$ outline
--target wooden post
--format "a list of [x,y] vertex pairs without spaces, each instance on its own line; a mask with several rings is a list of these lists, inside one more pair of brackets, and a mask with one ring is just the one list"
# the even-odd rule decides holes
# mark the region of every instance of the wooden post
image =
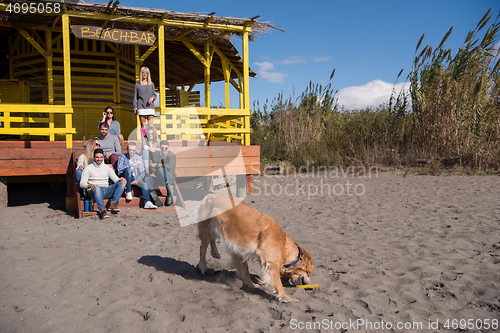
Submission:
[[[228,109],[230,108],[229,84],[231,72],[231,68],[230,64],[226,59],[222,58],[222,63],[223,71],[225,82],[225,108]],[[231,142],[231,136],[227,135],[226,136],[226,142]],[[230,124],[231,122],[229,120],[225,122],[227,128],[230,128]]]
[[158,28],[158,45],[159,67],[159,86],[160,102],[159,100],[160,108],[160,130],[161,140],[166,140],[166,115],[163,114],[166,113],[166,95],[165,64],[165,40],[164,25],[159,23]]
[[[246,28],[243,32],[243,72],[244,104],[244,109],[250,109],[249,88],[249,59],[248,36],[248,31]],[[244,129],[250,130],[250,121],[249,123],[250,117],[245,115],[242,120],[243,120],[243,125]],[[243,133],[243,145],[250,145],[250,133]]]
[[240,109],[244,109],[244,102],[245,104],[244,97],[243,81],[243,77],[242,75],[238,75],[238,81],[240,89],[239,90],[239,97]]
[[[138,45],[134,45],[134,53],[135,73],[135,80],[134,84],[140,81],[140,66],[142,65],[142,61],[140,61],[140,52],[139,47]],[[141,134],[141,126],[140,119],[138,115],[136,115],[136,138],[137,140],[141,140],[142,135]]]
[[210,108],[210,69],[211,65],[210,52],[210,47],[208,42],[204,42],[204,53],[205,63],[204,74],[205,102],[205,106],[206,108]]
[[[52,30],[46,30],[45,32],[47,53],[50,54],[46,58],[47,73],[48,95],[48,104],[53,106],[54,102],[54,94],[53,75],[53,71],[52,40]],[[54,120],[54,113],[49,113],[49,128],[53,130],[55,121]],[[55,141],[55,135],[52,131],[49,135],[49,141]]]
[[6,208],[8,205],[8,200],[7,181],[7,177],[3,176],[0,176],[0,209],[2,208]]
[[[204,42],[204,60],[205,58],[204,67],[204,86],[205,102],[205,106],[206,108],[210,108],[210,72],[211,62],[208,62],[210,53],[209,50],[209,46],[208,42]],[[205,140],[209,140],[213,138],[211,133],[207,133],[206,135],[205,133]],[[210,120],[210,115],[204,115],[206,121]],[[212,125],[208,125],[207,128],[213,127]]]
[[[63,43],[63,53],[64,69],[64,73],[65,107],[72,107],[71,75],[70,46],[70,35],[69,18],[67,14],[63,14],[62,17]],[[72,113],[65,113],[65,126],[68,131],[72,127]],[[72,134],[66,134],[66,148],[72,148]]]

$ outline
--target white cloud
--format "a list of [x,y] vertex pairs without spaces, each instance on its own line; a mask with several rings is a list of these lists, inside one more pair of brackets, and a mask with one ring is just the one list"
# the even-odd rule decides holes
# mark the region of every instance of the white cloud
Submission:
[[285,79],[287,75],[283,73],[281,73],[274,71],[274,65],[270,62],[256,62],[253,64],[260,67],[258,71],[257,72],[258,75],[268,82],[275,83],[284,83],[284,79]]
[[383,103],[388,103],[393,89],[394,88],[398,94],[404,86],[404,90],[408,90],[409,84],[407,83],[399,83],[394,87],[393,83],[388,83],[381,80],[375,80],[361,86],[345,87],[347,88],[340,89],[336,95],[339,105],[349,109],[361,109],[369,107],[369,106],[376,107]]
[[313,61],[316,62],[327,62],[331,60],[331,56],[326,56],[326,55],[324,56],[314,57]]
[[296,64],[305,63],[308,61],[303,58],[298,56],[292,56],[287,58],[281,62],[284,65],[289,65]]

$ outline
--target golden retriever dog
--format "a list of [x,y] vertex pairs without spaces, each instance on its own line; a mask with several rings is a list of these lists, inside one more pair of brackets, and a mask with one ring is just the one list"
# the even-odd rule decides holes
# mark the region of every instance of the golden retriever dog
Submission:
[[277,299],[282,302],[299,301],[289,297],[285,292],[282,283],[290,282],[295,285],[309,284],[314,265],[310,255],[296,244],[276,223],[271,217],[258,211],[239,199],[226,194],[208,194],[203,200],[199,212],[199,221],[198,226],[201,243],[200,250],[200,260],[197,266],[198,270],[204,275],[207,269],[206,253],[209,243],[211,247],[211,255],[215,258],[220,258],[215,242],[218,238],[224,243],[230,252],[238,273],[245,286],[252,288],[259,287],[251,281],[247,262],[254,258],[259,259],[262,269],[261,282],[274,288]]

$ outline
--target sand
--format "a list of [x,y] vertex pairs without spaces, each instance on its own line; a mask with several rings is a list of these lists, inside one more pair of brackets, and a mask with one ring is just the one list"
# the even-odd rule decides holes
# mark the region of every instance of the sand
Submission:
[[[311,254],[315,264],[311,283],[321,286],[311,290],[287,289],[287,293],[299,299],[298,303],[278,303],[265,288],[255,291],[241,290],[242,283],[235,275],[226,250],[221,248],[221,260],[209,257],[208,265],[215,270],[213,276],[203,277],[196,272],[199,250],[195,224],[181,227],[176,213],[119,214],[102,221],[94,217],[78,219],[61,208],[61,197],[54,194],[54,189],[38,191],[37,200],[21,191],[16,192],[15,205],[0,211],[0,332],[350,332],[436,332],[465,330],[491,332],[499,331],[500,305],[500,178],[495,176],[454,177],[407,175],[395,171],[369,175],[365,172],[355,177],[339,174],[277,177],[261,176],[254,179],[254,193],[244,199],[247,203],[272,217],[294,240]],[[250,269],[254,279],[260,273],[259,266],[252,262]]]

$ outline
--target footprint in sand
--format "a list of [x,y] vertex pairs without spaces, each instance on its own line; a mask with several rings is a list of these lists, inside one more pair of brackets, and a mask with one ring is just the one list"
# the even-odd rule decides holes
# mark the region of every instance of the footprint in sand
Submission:
[[371,316],[372,312],[368,304],[362,300],[345,299],[343,303],[347,307],[356,315],[359,316],[363,316],[369,314]]

